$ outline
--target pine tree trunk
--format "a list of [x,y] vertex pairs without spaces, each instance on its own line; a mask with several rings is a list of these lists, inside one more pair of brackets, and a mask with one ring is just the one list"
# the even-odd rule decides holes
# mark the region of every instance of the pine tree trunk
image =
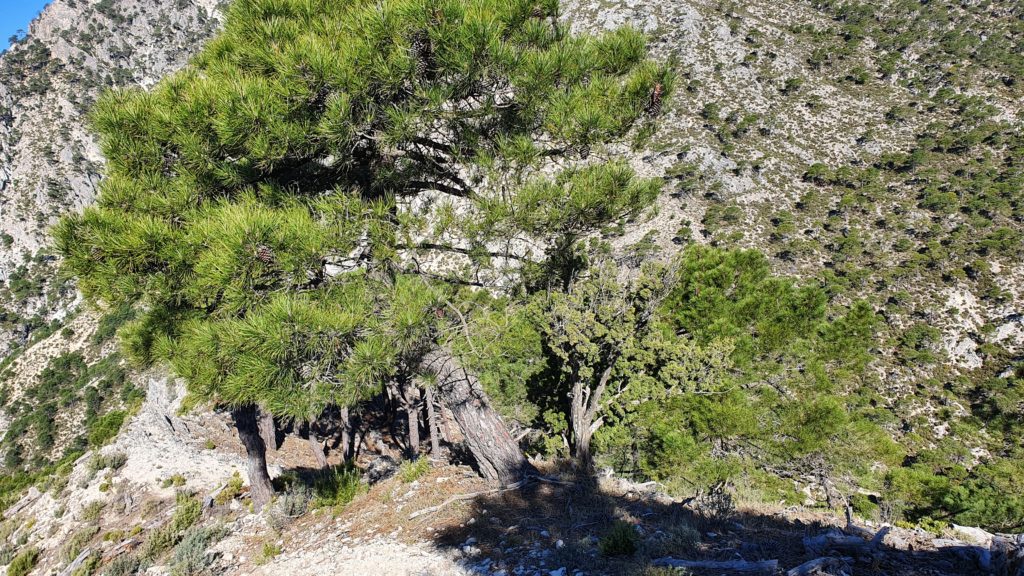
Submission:
[[258,412],[258,424],[260,436],[263,440],[265,447],[271,451],[276,451],[277,447],[276,434],[276,428],[273,416],[270,412],[262,408],[257,408]]
[[409,380],[401,382],[401,397],[407,420],[407,456],[411,459],[416,459],[419,454],[420,437],[419,432],[419,410],[420,390]]
[[328,465],[328,461],[324,449],[322,439],[316,434],[313,423],[310,423],[308,429],[308,441],[319,469],[325,469]]
[[435,411],[433,393],[432,389],[428,385],[426,392],[427,417],[430,436],[431,448],[431,457],[435,459],[440,458],[440,444],[437,417]]
[[340,416],[342,425],[341,438],[341,452],[343,461],[348,461],[352,456],[352,429],[348,407],[344,407],[340,409]]
[[273,494],[273,488],[267,467],[266,456],[266,448],[260,433],[258,421],[258,408],[254,405],[248,405],[231,410],[231,415],[242,443],[246,450],[247,456],[247,469],[250,486],[250,494],[255,511],[259,512],[270,500]]
[[477,378],[463,368],[457,358],[445,349],[434,349],[423,357],[419,367],[422,372],[436,376],[438,398],[452,413],[481,472],[486,479],[501,485],[509,485],[536,471],[524,456],[518,445],[512,438],[500,416],[491,406],[488,398]]

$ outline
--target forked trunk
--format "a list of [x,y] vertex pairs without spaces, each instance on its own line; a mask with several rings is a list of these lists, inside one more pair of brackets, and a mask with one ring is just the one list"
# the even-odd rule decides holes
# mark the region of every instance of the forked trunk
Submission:
[[572,452],[578,467],[585,471],[589,471],[592,467],[592,457],[590,448],[592,435],[590,418],[588,418],[588,412],[582,386],[578,383],[574,386],[570,406],[570,416],[572,436]]
[[458,359],[448,351],[440,348],[429,352],[423,357],[419,367],[422,373],[435,375],[437,397],[452,413],[483,476],[490,481],[503,485],[509,485],[536,471],[524,456],[499,415],[493,408],[478,379],[462,367]]
[[267,467],[266,456],[266,448],[260,433],[258,422],[258,408],[254,405],[245,405],[231,411],[232,418],[247,454],[247,469],[250,485],[250,495],[253,503],[254,511],[259,512],[270,500],[273,494],[273,488]]

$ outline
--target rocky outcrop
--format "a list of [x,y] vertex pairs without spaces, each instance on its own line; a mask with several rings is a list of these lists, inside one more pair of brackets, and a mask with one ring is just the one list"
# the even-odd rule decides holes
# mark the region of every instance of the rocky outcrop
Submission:
[[0,290],[0,357],[28,338],[28,333],[49,321],[62,318],[77,302],[74,290],[62,285],[56,276],[56,259],[42,255],[49,245],[48,230],[61,212],[83,208],[95,199],[103,159],[85,120],[90,106],[105,88],[134,85],[148,86],[185,63],[217,27],[219,14],[215,0],[183,0],[175,3],[147,0],[54,0],[30,26],[27,35],[0,56],[0,282],[6,281],[8,290]]

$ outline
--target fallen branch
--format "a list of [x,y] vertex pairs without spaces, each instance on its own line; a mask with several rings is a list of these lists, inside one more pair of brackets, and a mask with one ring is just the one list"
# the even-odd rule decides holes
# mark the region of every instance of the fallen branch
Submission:
[[124,553],[129,552],[139,546],[142,541],[136,538],[130,538],[120,543],[104,553],[102,558],[104,563],[106,563],[110,561]]
[[454,496],[437,505],[422,509],[414,512],[409,516],[409,520],[428,514],[436,512],[456,502],[470,500],[482,496],[510,491],[519,489],[527,483],[530,479],[526,479],[503,488],[499,488],[471,493]]
[[823,569],[847,569],[854,559],[847,557],[822,557],[804,563],[787,571],[785,576],[809,576]]
[[778,560],[758,561],[754,562],[741,560],[723,561],[706,561],[680,560],[667,557],[652,561],[652,565],[656,567],[690,568],[694,569],[725,570],[736,572],[749,572],[775,574],[778,569]]
[[57,576],[70,576],[76,572],[84,563],[87,558],[91,555],[92,551],[91,549],[87,547],[79,553],[79,555],[65,568]]
[[808,551],[817,554],[822,554],[829,550],[834,550],[849,554],[856,556],[862,556],[869,555],[875,546],[858,536],[851,536],[843,534],[837,531],[832,531],[813,537],[804,537],[803,544]]

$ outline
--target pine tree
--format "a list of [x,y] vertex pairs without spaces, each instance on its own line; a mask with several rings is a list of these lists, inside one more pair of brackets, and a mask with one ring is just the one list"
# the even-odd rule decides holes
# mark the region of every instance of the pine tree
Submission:
[[[142,362],[166,362],[187,380],[192,400],[231,407],[249,454],[257,506],[271,495],[262,442],[254,425],[258,406],[280,418],[311,421],[330,406],[346,407],[375,394],[399,372],[433,379],[435,397],[450,407],[485,477],[507,484],[530,468],[477,381],[452,351],[453,319],[433,312],[450,304],[482,307],[474,289],[513,295],[550,273],[573,245],[603,225],[640,214],[658,193],[658,183],[639,178],[613,155],[613,146],[642,133],[673,85],[669,68],[647,59],[643,35],[626,27],[596,36],[571,36],[558,18],[558,0],[236,0],[228,11],[223,31],[183,70],[148,91],[129,89],[107,93],[92,114],[107,164],[97,205],[63,220],[55,230],[59,248],[87,299],[108,304],[135,302],[144,313],[121,332],[125,347]],[[587,150],[585,163],[572,150]]]

